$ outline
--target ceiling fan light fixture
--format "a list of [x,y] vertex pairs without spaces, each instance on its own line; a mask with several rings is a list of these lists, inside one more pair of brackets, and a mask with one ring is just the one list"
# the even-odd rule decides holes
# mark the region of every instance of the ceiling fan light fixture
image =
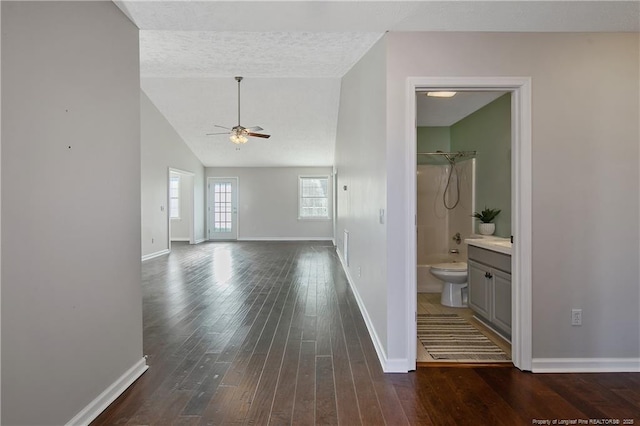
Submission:
[[248,139],[245,135],[241,134],[233,133],[230,137],[231,142],[238,145],[246,143],[248,140]]
[[431,97],[448,98],[455,96],[457,92],[453,91],[430,91],[426,93],[426,95]]

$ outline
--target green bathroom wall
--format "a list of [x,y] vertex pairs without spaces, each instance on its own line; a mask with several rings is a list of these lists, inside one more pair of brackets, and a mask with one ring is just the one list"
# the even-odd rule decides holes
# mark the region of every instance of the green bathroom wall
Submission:
[[[423,152],[450,151],[450,127],[417,127],[417,152]],[[433,164],[434,158],[428,158],[430,156],[418,155],[417,160],[417,164]]]
[[450,146],[452,151],[476,150],[476,212],[486,208],[500,208],[501,212],[495,220],[496,230],[494,235],[508,238],[511,234],[511,94],[507,93],[479,110],[452,125],[450,129]]

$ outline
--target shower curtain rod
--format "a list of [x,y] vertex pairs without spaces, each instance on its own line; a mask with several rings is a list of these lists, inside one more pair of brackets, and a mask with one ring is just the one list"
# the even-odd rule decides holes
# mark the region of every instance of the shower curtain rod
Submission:
[[417,155],[446,155],[453,156],[451,155],[458,156],[472,156],[477,154],[477,151],[473,150],[475,151],[467,151],[445,152],[440,151],[434,152],[417,152]]

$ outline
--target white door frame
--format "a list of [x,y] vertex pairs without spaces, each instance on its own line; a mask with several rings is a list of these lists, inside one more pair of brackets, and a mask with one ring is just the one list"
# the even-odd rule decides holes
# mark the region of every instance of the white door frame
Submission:
[[[235,180],[236,202],[236,206],[239,206],[240,193],[239,182],[239,177],[233,177],[221,176],[222,177],[213,176],[207,177],[207,182],[205,190],[206,194],[206,240],[211,241],[213,240],[212,236],[210,218],[211,201],[210,198],[210,185],[212,180]],[[240,227],[239,215],[236,208],[235,217],[235,232],[236,236],[235,240],[237,240],[239,235],[239,225]]]
[[431,89],[445,90],[504,91],[511,92],[512,140],[511,172],[512,176],[511,200],[512,208],[512,233],[514,237],[512,261],[512,279],[515,284],[512,288],[512,361],[517,368],[530,371],[532,360],[532,241],[531,234],[532,224],[531,107],[531,77],[408,77],[406,87],[406,134],[405,145],[406,163],[405,186],[407,193],[405,241],[407,245],[406,271],[408,296],[406,302],[407,323],[409,324],[408,337],[408,371],[416,368],[416,345],[417,327],[416,323],[417,295],[416,270],[417,266],[416,245],[416,174],[417,156],[416,151],[417,119],[416,92]]
[[171,173],[190,176],[190,188],[188,188],[189,192],[191,195],[191,201],[189,205],[190,210],[187,215],[189,222],[189,240],[190,244],[195,244],[195,228],[194,230],[195,222],[195,173],[171,167],[168,167],[167,176],[167,206],[166,210],[167,224],[167,246],[169,251],[171,251],[171,230],[170,205],[170,179]]
[[332,214],[333,212],[332,219],[333,236],[332,241],[335,248],[338,240],[337,235],[337,228],[338,206],[338,171],[334,165],[333,170],[331,177],[332,179]]

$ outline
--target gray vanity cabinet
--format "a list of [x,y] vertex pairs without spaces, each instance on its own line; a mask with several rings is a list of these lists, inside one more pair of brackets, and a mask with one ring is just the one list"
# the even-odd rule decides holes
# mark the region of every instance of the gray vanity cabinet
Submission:
[[511,337],[511,259],[509,255],[504,254],[472,246],[469,246],[468,257],[468,283],[469,307],[484,321],[507,338]]
[[493,311],[491,317],[491,322],[498,328],[506,333],[507,337],[511,337],[511,310],[512,304],[511,279],[511,275],[498,270],[494,270],[493,275]]
[[468,265],[468,299],[469,307],[475,312],[486,319],[490,318],[490,313],[491,307],[489,297],[490,299],[490,281],[485,277],[488,272],[488,268],[482,264],[469,259],[467,263]]

